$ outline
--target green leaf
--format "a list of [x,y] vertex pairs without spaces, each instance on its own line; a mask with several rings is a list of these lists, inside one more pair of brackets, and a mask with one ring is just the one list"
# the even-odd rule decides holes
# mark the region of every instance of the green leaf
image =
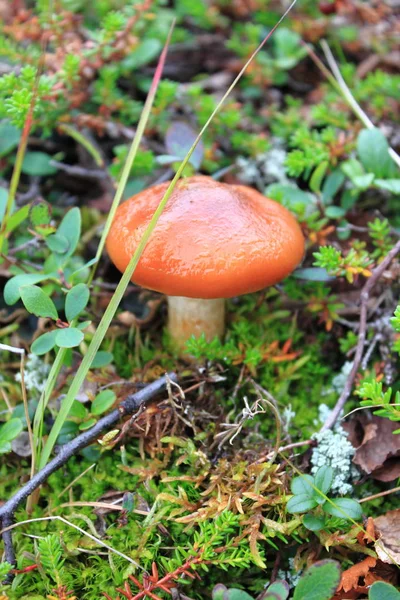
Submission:
[[43,201],[39,201],[32,204],[29,210],[29,217],[31,225],[34,227],[41,225],[49,225],[51,218],[51,211],[50,206],[47,202]]
[[96,423],[97,422],[95,418],[92,418],[87,421],[84,422],[79,425],[79,430],[84,431],[93,427]]
[[108,365],[112,362],[113,358],[113,354],[111,352],[103,351],[98,351],[95,356],[92,363],[91,368],[101,368]]
[[303,525],[308,529],[312,531],[318,531],[325,527],[325,519],[322,517],[315,516],[312,514],[308,514],[303,517]]
[[330,276],[325,268],[317,267],[306,267],[298,269],[292,273],[292,277],[299,279],[303,279],[309,281],[333,281],[336,277]]
[[69,242],[67,238],[58,232],[48,236],[45,241],[49,249],[53,252],[60,254],[65,254],[69,249]]
[[5,187],[0,187],[0,224],[3,220],[6,209],[8,197],[8,191]]
[[0,158],[6,155],[18,146],[21,136],[21,131],[16,127],[6,120],[5,120],[0,123]]
[[307,475],[302,475],[294,478],[291,483],[291,489],[292,493],[297,495],[304,494],[309,496],[313,496],[314,492],[313,483],[314,485],[314,479],[311,475],[305,474]]
[[57,172],[57,168],[56,168],[50,164],[52,157],[46,153],[40,152],[32,152],[28,151],[25,155],[22,165],[22,172],[29,175],[34,176],[43,176],[55,174]]
[[294,591],[293,600],[330,600],[334,594],[340,582],[341,575],[339,562],[331,560],[323,560],[317,562],[308,569],[301,578]]
[[0,439],[2,443],[6,442],[10,442],[14,439],[19,435],[23,429],[22,421],[18,418],[14,418],[3,424],[0,428]]
[[329,204],[333,199],[343,184],[345,179],[344,173],[339,169],[335,169],[325,180],[322,189],[322,200],[325,205]]
[[353,180],[354,185],[360,190],[365,190],[369,188],[372,184],[374,181],[375,176],[371,173],[367,174],[366,174],[359,176],[354,177]]
[[78,207],[75,207],[67,212],[58,228],[57,233],[67,239],[69,244],[69,250],[62,256],[67,257],[71,256],[74,252],[78,244],[80,238],[81,226],[81,216],[80,211]]
[[328,206],[326,209],[325,214],[328,218],[333,219],[339,219],[343,217],[346,213],[346,211],[343,207],[335,206]]
[[144,38],[137,48],[131,52],[129,54],[126,59],[123,60],[122,64],[124,69],[131,71],[149,63],[155,59],[158,55],[162,46],[160,40],[153,38]]
[[400,600],[400,592],[393,586],[385,582],[379,581],[373,583],[369,591],[369,595],[368,596],[369,600]]
[[218,584],[213,588],[212,593],[212,600],[228,600],[228,591],[226,587],[222,584]]
[[6,227],[6,232],[9,233],[15,230],[21,223],[27,219],[29,212],[29,205],[25,205],[18,210],[13,213],[9,218]]
[[57,332],[56,341],[57,345],[63,348],[70,348],[78,346],[84,338],[84,334],[78,329],[73,327],[69,327],[60,330]]
[[368,173],[372,173],[379,178],[388,178],[394,173],[394,163],[388,152],[389,146],[384,134],[378,129],[373,129],[365,129],[360,132],[357,141],[357,152],[362,164]]
[[76,400],[74,400],[70,411],[68,415],[68,419],[74,418],[79,419],[84,419],[88,416],[88,412],[84,405],[80,402]]
[[54,347],[56,343],[55,339],[59,330],[55,329],[40,336],[32,343],[31,348],[31,353],[39,356],[44,354],[50,351]]
[[286,581],[278,580],[273,583],[269,585],[266,591],[262,596],[263,600],[286,600],[289,595],[289,586]]
[[228,597],[227,595],[228,600],[254,600],[253,597],[248,594],[242,590],[234,588],[230,588],[232,589],[228,589]]
[[89,300],[90,294],[89,288],[85,283],[80,283],[75,286],[71,288],[67,294],[65,304],[65,311],[67,319],[70,322],[83,312],[87,305]]
[[114,404],[116,397],[115,393],[111,390],[102,390],[96,397],[93,402],[91,406],[91,413],[94,415],[99,415],[105,412]]
[[50,278],[54,275],[48,274],[21,274],[9,279],[4,288],[4,298],[5,302],[9,305],[13,305],[20,299],[21,295],[21,289],[23,286],[27,286],[31,284],[35,284]]
[[347,498],[336,498],[332,500],[333,504],[326,502],[323,508],[324,512],[330,515],[342,518],[343,519],[349,519],[358,520],[362,518],[363,513],[361,505],[357,501]]
[[[314,476],[314,484],[316,488],[326,495],[330,489],[332,485],[334,476],[334,472],[331,466],[321,466],[318,470]],[[315,490],[314,493],[318,493]]]
[[314,193],[318,193],[320,191],[322,182],[329,164],[328,161],[323,161],[316,167],[310,179],[309,186]]
[[318,503],[315,498],[311,497],[307,494],[297,494],[288,500],[286,507],[288,512],[293,513],[299,513],[306,512],[316,507]]
[[76,328],[82,331],[88,327],[92,322],[91,320],[87,320],[76,324]]
[[53,302],[45,293],[41,288],[35,285],[26,285],[21,287],[20,293],[23,304],[28,311],[38,317],[49,317],[55,320],[58,318],[57,310]]
[[0,454],[2,454],[10,452],[12,449],[10,442],[2,441],[0,437]]
[[384,180],[380,179],[376,179],[374,182],[375,185],[380,188],[388,191],[396,195],[400,195],[400,179],[388,179]]

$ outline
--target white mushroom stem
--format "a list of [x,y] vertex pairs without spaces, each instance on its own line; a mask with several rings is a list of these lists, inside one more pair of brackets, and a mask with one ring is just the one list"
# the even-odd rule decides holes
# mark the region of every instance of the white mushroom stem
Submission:
[[225,299],[201,299],[173,296],[168,296],[168,327],[170,335],[175,344],[181,348],[183,348],[187,340],[192,336],[199,337],[203,332],[208,342],[217,337],[222,338],[225,326]]

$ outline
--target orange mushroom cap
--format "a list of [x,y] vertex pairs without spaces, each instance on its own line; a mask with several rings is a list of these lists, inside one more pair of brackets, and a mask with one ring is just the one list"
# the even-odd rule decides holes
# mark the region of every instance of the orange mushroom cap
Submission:
[[[230,297],[256,291],[276,283],[292,272],[302,259],[304,252],[304,239],[298,223],[287,209],[247,186],[222,184],[204,176],[195,176],[178,182],[156,226],[134,273],[132,280],[143,287],[170,295],[205,299]],[[166,182],[143,191],[123,203],[118,209],[107,239],[106,246],[112,261],[121,272],[125,270],[170,182]]]

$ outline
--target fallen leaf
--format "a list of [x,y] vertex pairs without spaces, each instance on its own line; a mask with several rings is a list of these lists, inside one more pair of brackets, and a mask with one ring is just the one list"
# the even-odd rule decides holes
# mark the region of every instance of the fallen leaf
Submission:
[[375,549],[380,559],[386,563],[400,563],[400,508],[389,512],[374,519],[374,523],[375,529],[379,536],[378,540],[375,544]]
[[398,428],[398,424],[387,419],[381,418],[374,415],[370,416],[363,414],[348,422],[345,427],[348,432],[350,442],[356,449],[355,455],[353,461],[361,470],[370,475],[375,479],[386,482],[395,480],[400,474],[400,436],[392,432]]
[[360,531],[357,537],[358,542],[363,545],[367,545],[373,542],[376,538],[374,520],[372,517],[368,517],[367,522],[365,529]]
[[370,556],[368,556],[362,561],[354,565],[342,573],[342,577],[339,586],[339,591],[343,589],[346,593],[354,589],[358,591],[358,589],[361,585],[360,578],[365,578],[371,569],[376,565],[377,559]]

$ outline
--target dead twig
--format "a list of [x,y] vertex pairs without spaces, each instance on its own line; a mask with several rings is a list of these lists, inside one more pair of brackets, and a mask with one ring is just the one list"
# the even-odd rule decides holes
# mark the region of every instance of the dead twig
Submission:
[[0,518],[2,529],[1,534],[3,539],[5,560],[14,566],[16,562],[11,529],[14,523],[14,513],[23,501],[27,498],[43,483],[47,480],[50,475],[66,464],[69,459],[100,436],[104,430],[108,429],[125,416],[133,413],[155,397],[159,393],[166,389],[167,379],[176,382],[177,378],[176,373],[169,373],[168,375],[160,378],[139,391],[129,396],[113,411],[101,419],[91,428],[60,448],[59,453],[42,469],[37,473],[4,504],[0,508]]
[[367,324],[368,302],[373,289],[394,258],[400,253],[400,241],[398,241],[385,258],[372,272],[366,283],[362,289],[360,297],[360,314],[358,340],[352,368],[348,376],[342,392],[334,408],[321,429],[323,431],[331,428],[337,420],[345,404],[351,393],[354,381],[361,363],[366,339],[367,329]]

